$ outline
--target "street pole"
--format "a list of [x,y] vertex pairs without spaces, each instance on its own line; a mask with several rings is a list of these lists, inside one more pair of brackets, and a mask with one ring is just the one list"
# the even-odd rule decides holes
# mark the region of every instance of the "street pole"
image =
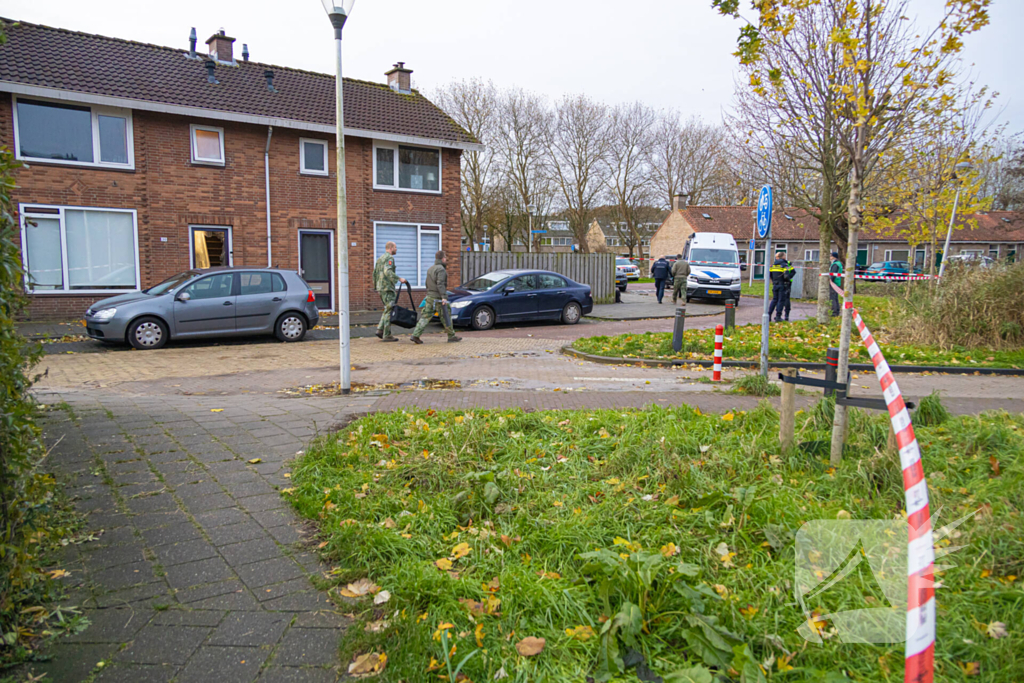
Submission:
[[349,297],[349,267],[347,221],[347,202],[345,182],[345,162],[343,94],[342,59],[342,30],[348,15],[339,12],[329,14],[334,29],[336,57],[336,130],[337,206],[338,276],[338,302],[340,357],[340,374],[341,390],[343,394],[349,394],[351,389]]
[[532,227],[532,219],[533,215],[532,212],[528,214],[529,216],[529,224],[528,247],[528,253],[532,253],[532,236],[533,232]]
[[942,255],[942,262],[940,265],[939,278],[943,276],[948,258],[948,253],[950,245],[951,237],[957,211],[961,187],[958,185],[947,233],[944,244]]
[[760,372],[761,376],[767,378],[768,374],[769,334],[769,322],[770,318],[769,313],[769,260],[771,253],[771,235],[769,231],[765,244],[765,251],[763,269],[763,274],[764,292],[763,299],[762,332],[760,363]]

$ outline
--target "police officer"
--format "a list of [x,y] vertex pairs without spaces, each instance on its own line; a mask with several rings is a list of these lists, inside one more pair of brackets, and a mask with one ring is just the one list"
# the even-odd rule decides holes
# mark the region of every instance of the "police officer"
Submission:
[[393,342],[398,341],[391,333],[391,313],[398,296],[394,286],[398,283],[406,284],[406,279],[397,276],[394,257],[397,252],[397,246],[392,240],[385,244],[385,253],[378,258],[375,264],[373,275],[374,288],[379,294],[384,306],[384,310],[377,329],[376,336],[386,342]]
[[659,304],[661,304],[664,294],[667,279],[670,273],[670,267],[666,258],[662,255],[652,266],[650,275],[654,278],[656,287],[656,294]]
[[418,321],[412,333],[411,341],[416,344],[423,344],[420,335],[433,316],[435,308],[439,307],[440,319],[444,328],[448,335],[448,342],[459,342],[462,338],[455,335],[450,318],[450,313],[446,317],[447,297],[447,274],[446,267],[447,259],[444,251],[436,251],[435,262],[428,270],[426,276],[426,296],[423,304],[420,308]]
[[674,279],[673,284],[673,290],[672,303],[676,304],[678,299],[682,299],[685,303],[686,295],[686,282],[690,272],[690,267],[688,262],[682,260],[682,255],[680,254],[672,265],[671,270],[671,274]]
[[795,275],[795,268],[786,260],[784,252],[777,252],[775,262],[770,268],[770,275],[773,296],[768,311],[769,319],[774,311],[776,315],[775,322],[781,321],[785,308],[785,319],[789,321],[790,307],[790,289],[792,280]]
[[[832,261],[829,270],[829,277],[832,282],[841,289],[844,286],[842,281],[844,270],[843,266],[840,261],[838,252],[831,252]],[[840,314],[839,295],[830,285],[829,290],[829,296],[831,308],[831,317],[838,317]]]

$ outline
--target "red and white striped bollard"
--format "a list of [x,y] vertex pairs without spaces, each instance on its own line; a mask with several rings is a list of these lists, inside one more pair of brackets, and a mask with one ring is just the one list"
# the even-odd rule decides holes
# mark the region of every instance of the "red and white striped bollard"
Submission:
[[723,351],[724,329],[723,325],[719,324],[715,329],[714,361],[713,368],[713,381],[718,382],[722,380],[721,376]]

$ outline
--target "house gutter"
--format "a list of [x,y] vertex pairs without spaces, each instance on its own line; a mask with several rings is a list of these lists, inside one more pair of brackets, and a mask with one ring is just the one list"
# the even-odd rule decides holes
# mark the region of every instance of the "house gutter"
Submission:
[[268,269],[272,267],[272,245],[271,222],[270,189],[269,158],[269,151],[273,130],[273,126],[268,126],[267,142],[266,143],[264,160],[265,170],[265,191],[266,213],[267,247],[268,258],[267,265]]

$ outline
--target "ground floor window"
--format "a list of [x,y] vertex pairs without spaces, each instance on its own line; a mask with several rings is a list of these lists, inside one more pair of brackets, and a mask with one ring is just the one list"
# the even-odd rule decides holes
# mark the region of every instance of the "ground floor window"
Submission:
[[909,256],[909,250],[886,250],[884,261],[907,261]]
[[820,253],[820,249],[806,249],[805,252],[804,261],[809,262],[815,262],[815,263],[819,261]]
[[541,239],[541,246],[571,246],[572,242],[572,237],[546,237]]
[[375,259],[384,253],[384,248],[387,242],[394,242],[398,249],[395,259],[397,274],[408,281],[413,287],[424,287],[426,272],[434,262],[435,253],[441,249],[441,227],[437,225],[387,223],[375,223],[375,246],[374,251]]
[[203,226],[190,226],[191,240],[191,250],[190,259],[192,268],[202,269],[232,265],[231,227]]
[[23,260],[27,289],[33,292],[80,292],[139,289],[138,249],[136,215],[135,210],[102,209],[98,208],[20,205]]

